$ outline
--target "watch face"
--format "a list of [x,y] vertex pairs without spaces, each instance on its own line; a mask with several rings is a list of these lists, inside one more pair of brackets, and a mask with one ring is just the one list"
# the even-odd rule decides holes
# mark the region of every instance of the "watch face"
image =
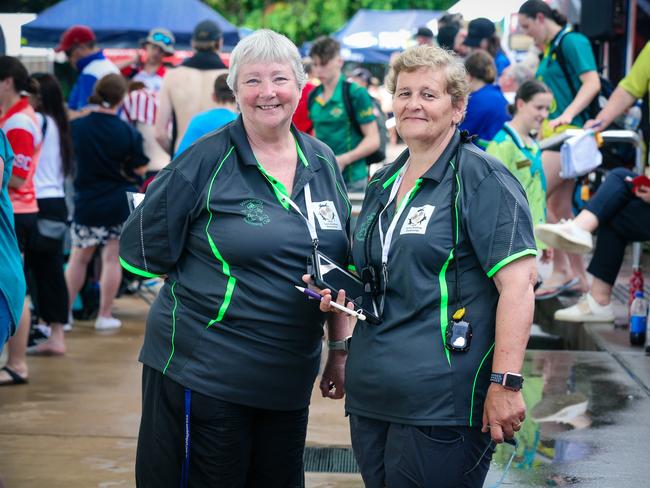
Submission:
[[505,375],[504,384],[506,388],[517,390],[521,389],[523,385],[523,377],[518,375],[508,373]]

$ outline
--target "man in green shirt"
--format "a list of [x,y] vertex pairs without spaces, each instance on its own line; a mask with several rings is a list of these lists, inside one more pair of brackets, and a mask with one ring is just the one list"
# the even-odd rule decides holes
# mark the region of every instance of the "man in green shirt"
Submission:
[[[349,192],[364,192],[368,174],[366,163],[364,158],[377,150],[380,144],[380,138],[375,118],[372,101],[366,89],[354,84],[349,87],[350,103],[354,113],[348,114],[344,100],[344,77],[342,73],[343,60],[340,55],[340,44],[334,39],[324,36],[317,39],[311,47],[310,54],[314,74],[322,84],[315,89],[314,102],[309,108],[309,115],[314,125],[315,136],[329,146],[335,154]],[[351,117],[355,117],[362,132],[357,131]]]

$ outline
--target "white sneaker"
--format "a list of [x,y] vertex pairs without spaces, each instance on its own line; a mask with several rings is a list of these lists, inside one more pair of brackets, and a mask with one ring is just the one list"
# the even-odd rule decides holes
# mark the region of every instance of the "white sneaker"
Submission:
[[72,330],[72,326],[73,322],[74,321],[72,312],[69,312],[68,316],[68,320],[67,323],[63,324],[63,330],[64,332],[68,332]]
[[591,251],[593,247],[592,237],[590,233],[577,226],[572,220],[568,220],[555,224],[539,224],[535,226],[535,236],[551,247],[573,253],[586,253]]
[[611,303],[605,306],[598,304],[590,294],[584,294],[581,298],[575,305],[567,308],[557,310],[554,315],[554,319],[558,321],[571,322],[614,322],[615,318],[612,305]]
[[112,317],[98,317],[95,322],[95,329],[100,331],[117,329],[121,327],[123,323],[119,319]]

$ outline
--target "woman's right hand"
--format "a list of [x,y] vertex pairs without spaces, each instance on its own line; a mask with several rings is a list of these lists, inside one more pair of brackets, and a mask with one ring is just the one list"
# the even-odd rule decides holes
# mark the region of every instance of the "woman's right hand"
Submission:
[[595,119],[590,119],[584,124],[583,129],[587,130],[588,129],[592,129],[596,131],[597,132],[601,131],[603,128],[603,122]]
[[[318,293],[323,297],[320,303],[319,307],[322,312],[331,313],[342,313],[341,311],[331,306],[330,304],[332,300],[332,293],[330,289],[320,289],[315,286],[309,274],[304,274],[302,279],[310,288]],[[345,291],[340,289],[335,302],[342,306],[345,306],[346,298]],[[354,309],[353,303],[349,302],[346,308]]]

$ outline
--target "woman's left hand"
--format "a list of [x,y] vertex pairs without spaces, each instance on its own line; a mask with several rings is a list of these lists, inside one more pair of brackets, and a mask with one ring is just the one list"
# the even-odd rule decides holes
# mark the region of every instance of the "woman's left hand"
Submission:
[[329,351],[328,358],[319,385],[322,396],[331,399],[342,399],[345,394],[345,367],[347,352],[343,351]]
[[566,125],[570,125],[573,120],[573,116],[565,112],[556,118],[552,120],[549,120],[549,128],[554,129],[558,127],[559,126]]
[[650,187],[646,186],[639,186],[637,190],[636,191],[636,196],[642,200],[646,203],[650,204]]
[[514,437],[515,432],[519,431],[526,416],[526,408],[521,391],[516,392],[509,390],[498,384],[493,383],[489,386],[484,406],[482,432],[486,432],[489,430],[493,441],[497,443],[502,443],[505,439],[509,439]]

